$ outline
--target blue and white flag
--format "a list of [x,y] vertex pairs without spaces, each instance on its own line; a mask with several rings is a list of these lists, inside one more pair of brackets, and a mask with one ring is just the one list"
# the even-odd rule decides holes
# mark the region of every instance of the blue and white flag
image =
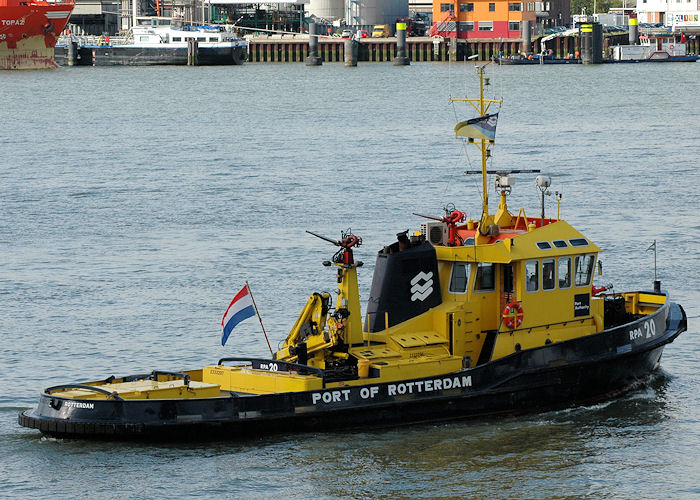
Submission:
[[242,321],[256,314],[254,304],[247,283],[235,296],[229,305],[222,319],[222,336],[221,340],[222,346],[224,346],[232,330],[236,326]]
[[495,113],[460,122],[455,127],[456,137],[462,137],[494,141],[495,139],[497,121],[498,117],[498,113]]

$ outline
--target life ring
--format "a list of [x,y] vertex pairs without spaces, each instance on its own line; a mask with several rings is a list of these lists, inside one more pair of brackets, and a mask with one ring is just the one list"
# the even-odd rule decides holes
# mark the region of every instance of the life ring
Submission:
[[513,329],[518,327],[523,323],[524,315],[522,305],[518,302],[513,301],[507,304],[504,309],[503,314],[503,319],[505,324],[508,328]]
[[674,50],[674,46],[673,44],[669,44],[669,48],[670,50]]

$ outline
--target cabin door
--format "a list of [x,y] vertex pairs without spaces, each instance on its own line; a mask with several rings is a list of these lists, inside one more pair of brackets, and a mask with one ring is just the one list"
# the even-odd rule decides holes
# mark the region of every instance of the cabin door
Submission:
[[500,297],[501,297],[499,311],[502,312],[507,304],[515,300],[516,300],[515,287],[514,273],[512,264],[503,264],[501,267],[502,285]]

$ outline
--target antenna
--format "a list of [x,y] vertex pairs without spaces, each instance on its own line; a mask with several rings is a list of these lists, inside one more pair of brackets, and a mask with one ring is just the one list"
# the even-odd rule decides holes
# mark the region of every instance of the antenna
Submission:
[[545,213],[544,198],[545,194],[549,195],[551,194],[547,189],[551,184],[551,177],[544,175],[538,175],[536,179],[536,184],[538,188],[541,192],[541,226],[544,226]]

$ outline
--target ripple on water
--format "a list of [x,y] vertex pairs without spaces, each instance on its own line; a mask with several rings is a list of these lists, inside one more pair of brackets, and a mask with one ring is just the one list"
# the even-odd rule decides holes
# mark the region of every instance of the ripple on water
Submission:
[[[699,348],[696,341],[700,305],[696,210],[683,189],[700,181],[695,159],[700,145],[692,127],[676,127],[670,142],[667,123],[693,124],[700,113],[700,85],[694,65],[494,68],[492,82],[504,98],[491,168],[540,169],[553,177],[552,190],[562,193],[561,215],[604,248],[604,281],[614,281],[616,290],[646,287],[653,281],[653,255],[645,249],[657,239],[659,277],[688,313],[690,331],[666,348],[662,362],[665,373],[644,389],[611,402],[544,414],[343,433],[315,433],[250,439],[241,443],[149,445],[47,439],[16,424],[17,412],[34,404],[43,387],[63,382],[162,369],[194,368],[231,354],[260,355],[268,349],[255,321],[241,324],[225,348],[220,347],[220,317],[236,289],[249,279],[273,345],[284,338],[310,291],[333,290],[332,274],[320,265],[334,250],[304,233],[306,229],[336,237],[348,226],[362,235],[360,293],[366,300],[377,250],[420,222],[411,212],[438,214],[449,201],[478,219],[481,179],[460,174],[478,164],[477,154],[465,162],[451,135],[455,115],[447,102],[448,89],[475,88],[473,71],[440,64],[415,64],[399,71],[389,65],[307,67],[252,64],[233,68],[88,68],[3,75],[2,109],[14,124],[1,129],[0,209],[0,331],[4,390],[0,392],[0,487],[6,496],[33,498],[87,494],[100,498],[238,497],[400,497],[655,498],[700,496],[697,484]],[[531,177],[521,174],[508,204],[539,213],[539,195]],[[556,214],[556,200],[546,196],[546,214]]]

